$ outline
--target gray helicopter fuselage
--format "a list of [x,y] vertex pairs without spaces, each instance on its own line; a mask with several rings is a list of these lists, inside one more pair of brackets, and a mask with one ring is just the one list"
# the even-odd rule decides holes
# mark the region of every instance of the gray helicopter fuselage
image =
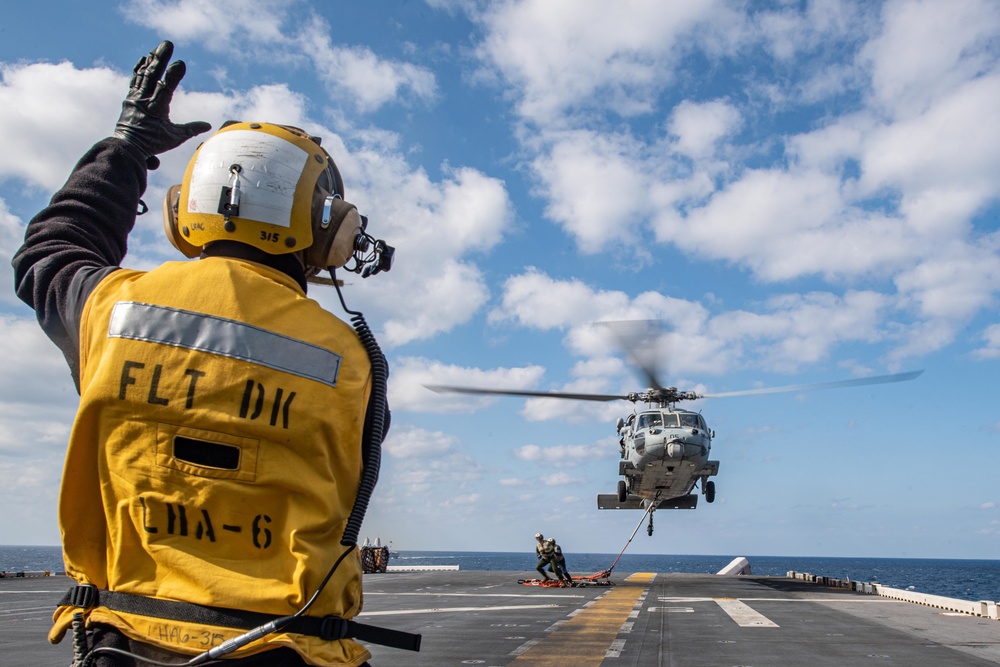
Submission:
[[689,494],[698,479],[703,476],[710,455],[712,434],[701,415],[694,412],[663,408],[646,410],[635,415],[621,427],[623,460],[628,462],[622,467],[631,494],[650,500],[658,498],[662,500]]

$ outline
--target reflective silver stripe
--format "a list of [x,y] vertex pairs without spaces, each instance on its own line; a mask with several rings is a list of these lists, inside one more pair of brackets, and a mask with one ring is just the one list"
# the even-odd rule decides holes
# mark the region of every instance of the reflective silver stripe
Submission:
[[163,344],[238,359],[327,384],[335,387],[342,358],[339,354],[307,342],[292,338],[238,321],[190,311],[128,301],[118,301],[113,308],[109,324],[108,336]]

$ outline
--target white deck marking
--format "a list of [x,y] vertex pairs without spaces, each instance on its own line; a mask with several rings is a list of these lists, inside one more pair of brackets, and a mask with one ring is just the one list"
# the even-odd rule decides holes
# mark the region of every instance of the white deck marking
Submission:
[[509,655],[514,656],[518,656],[524,653],[532,647],[542,641],[541,639],[530,639],[509,654]]
[[716,602],[740,627],[762,627],[775,628],[779,627],[778,625],[741,601],[736,599],[720,598],[716,598]]
[[[807,602],[844,602],[848,603],[859,602],[885,602],[887,598],[876,597],[867,595],[858,595],[853,597],[849,596],[797,598],[792,599],[764,597],[754,598],[738,598],[745,602],[779,602],[784,603]],[[675,602],[679,603],[704,602],[712,601],[716,598],[702,597],[657,597],[658,601],[663,602]]]
[[515,597],[538,598],[542,597],[559,598],[584,598],[584,595],[534,594],[487,593],[448,593],[426,592],[405,592],[399,593],[371,592],[365,591],[363,595],[367,596],[390,595],[394,597],[409,596],[429,596],[452,597]]
[[621,653],[625,646],[626,640],[622,639],[614,639],[605,654],[605,658],[619,658]]
[[0,616],[3,616],[15,614],[21,614],[29,612],[50,612],[55,608],[52,606],[47,606],[43,607],[15,608],[0,610]]
[[557,608],[563,605],[549,604],[543,605],[524,605],[502,606],[472,607],[452,607],[405,610],[394,610],[363,612],[357,615],[359,617],[419,614],[462,612],[518,610],[533,609]]

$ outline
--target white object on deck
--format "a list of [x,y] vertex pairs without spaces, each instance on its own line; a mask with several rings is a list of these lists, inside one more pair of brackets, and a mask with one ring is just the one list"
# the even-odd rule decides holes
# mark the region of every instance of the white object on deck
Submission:
[[717,575],[729,576],[746,575],[752,575],[751,567],[748,560],[744,557],[738,557],[717,573]]

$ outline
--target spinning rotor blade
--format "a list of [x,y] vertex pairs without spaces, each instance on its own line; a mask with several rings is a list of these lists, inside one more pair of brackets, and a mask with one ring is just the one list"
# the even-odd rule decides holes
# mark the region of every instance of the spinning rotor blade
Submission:
[[663,370],[664,365],[661,360],[657,344],[665,332],[662,323],[657,320],[631,320],[629,321],[607,321],[594,323],[610,332],[621,350],[641,374],[648,388],[658,389],[663,387],[656,376]]
[[698,395],[703,398],[713,398],[791,392],[819,390],[864,385],[870,385],[892,383],[913,380],[922,374],[924,370],[895,374],[814,384],[795,385],[776,387],[768,387],[739,391]]
[[455,393],[489,395],[501,395],[566,399],[596,401],[629,400],[629,396],[621,395],[589,394],[580,394],[557,392],[547,392],[524,390],[509,390],[439,385],[423,385],[428,389],[440,393]]

